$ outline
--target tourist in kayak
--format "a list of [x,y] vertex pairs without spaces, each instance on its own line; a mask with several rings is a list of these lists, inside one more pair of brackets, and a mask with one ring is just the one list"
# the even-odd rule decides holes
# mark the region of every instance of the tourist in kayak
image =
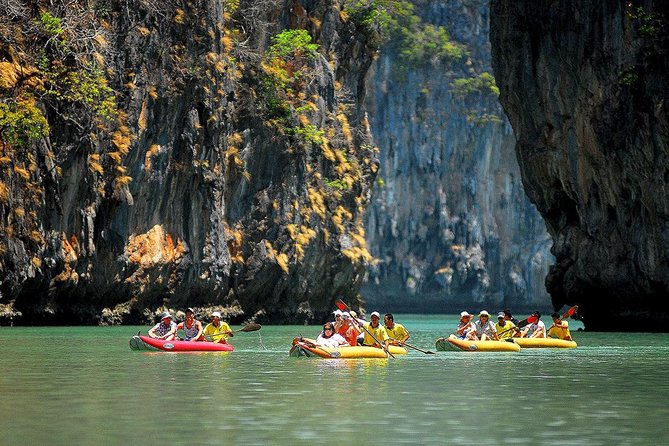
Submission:
[[150,329],[148,333],[151,338],[164,340],[171,341],[176,339],[177,324],[172,321],[172,317],[169,312],[165,312],[161,314],[161,322],[160,322]]
[[540,320],[541,314],[537,311],[532,313],[531,317],[535,318],[536,322],[530,324],[525,328],[521,332],[521,337],[540,338],[546,338],[546,328],[544,322]]
[[382,347],[377,341],[377,340],[383,343],[387,346],[389,342],[389,337],[384,327],[380,323],[380,314],[375,311],[370,314],[370,322],[364,324],[362,330],[364,334],[363,345],[368,346],[373,346],[381,349]]
[[553,313],[551,316],[553,321],[553,325],[548,329],[547,336],[550,337],[554,337],[559,339],[571,341],[572,339],[568,326],[568,322],[565,320],[561,320],[561,316],[557,313]]
[[509,321],[515,325],[516,326],[518,326],[519,322],[512,314],[510,310],[511,309],[506,309],[502,312],[504,313],[505,320]]
[[333,324],[328,322],[323,327],[323,331],[319,335],[316,340],[316,344],[325,347],[329,347],[334,348],[342,346],[349,346],[349,342],[345,338],[335,331]]
[[233,337],[234,335],[229,325],[225,322],[221,322],[221,313],[217,311],[211,312],[211,323],[207,324],[203,332],[206,339],[219,343],[228,343],[229,337]]
[[519,330],[514,323],[506,319],[504,311],[503,312],[498,313],[498,321],[495,325],[495,328],[498,335],[498,339],[501,340],[512,338]]
[[390,340],[390,344],[397,345],[401,345],[409,339],[410,335],[406,328],[401,324],[394,322],[394,316],[390,313],[384,314],[384,326]]
[[341,316],[341,322],[336,332],[346,339],[350,346],[357,346],[357,337],[360,333],[359,327],[354,324],[352,319],[349,313],[343,312]]
[[195,319],[194,314],[194,310],[191,308],[187,308],[185,315],[186,315],[186,320],[182,322],[177,325],[177,330],[182,329],[184,332],[184,340],[189,341],[204,341],[205,339],[203,335],[203,328],[201,323]]
[[474,331],[474,324],[472,321],[473,315],[469,314],[466,310],[460,313],[460,321],[457,327],[456,332],[456,336],[461,339],[467,339],[468,333]]
[[468,333],[468,339],[475,340],[498,340],[496,331],[495,326],[489,319],[489,314],[486,310],[482,310],[477,317],[479,318],[474,324],[474,330]]

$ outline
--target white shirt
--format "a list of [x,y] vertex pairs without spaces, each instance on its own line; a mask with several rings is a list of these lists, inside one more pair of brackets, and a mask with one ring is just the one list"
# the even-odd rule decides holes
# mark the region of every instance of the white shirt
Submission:
[[322,333],[321,333],[316,340],[316,343],[320,345],[325,347],[329,347],[333,348],[342,345],[348,345],[348,342],[340,334],[336,333],[329,338],[325,338]]
[[497,333],[494,325],[489,319],[484,325],[481,319],[478,319],[474,324],[474,326],[476,333],[479,338],[480,338],[484,332],[488,337],[493,338],[493,333]]
[[528,326],[527,336],[531,336],[537,329],[539,329],[543,332],[543,336],[546,337],[546,329],[545,325],[543,321],[539,320],[538,322],[530,324]]

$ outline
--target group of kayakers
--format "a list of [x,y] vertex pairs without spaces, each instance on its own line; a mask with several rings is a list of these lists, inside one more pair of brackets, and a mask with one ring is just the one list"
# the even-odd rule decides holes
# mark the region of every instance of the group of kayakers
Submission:
[[510,310],[507,309],[497,314],[497,323],[490,322],[490,315],[485,309],[479,312],[478,319],[474,321],[474,316],[466,311],[460,312],[460,320],[456,330],[456,337],[467,340],[504,340],[516,337],[542,338],[551,337],[566,340],[572,340],[567,321],[562,319],[558,312],[551,315],[553,323],[548,330],[541,318],[540,312],[536,311],[527,319],[521,322],[514,318]]
[[380,313],[374,310],[370,315],[370,321],[368,322],[358,317],[356,311],[348,311],[334,310],[334,316],[335,320],[324,324],[323,329],[316,340],[316,344],[327,347],[354,346],[361,345],[379,347],[391,345],[401,345],[409,339],[410,335],[404,326],[394,321],[394,316],[390,313],[384,314],[384,325],[380,324]]
[[207,341],[221,343],[227,343],[229,338],[235,335],[227,323],[221,320],[221,312],[215,311],[210,314],[211,322],[204,327],[201,322],[195,319],[195,314],[193,308],[187,308],[185,312],[185,320],[179,323],[175,323],[170,312],[165,312],[161,314],[161,321],[151,328],[148,333],[151,338],[166,340],[167,341],[178,340],[178,330],[182,330],[185,341]]

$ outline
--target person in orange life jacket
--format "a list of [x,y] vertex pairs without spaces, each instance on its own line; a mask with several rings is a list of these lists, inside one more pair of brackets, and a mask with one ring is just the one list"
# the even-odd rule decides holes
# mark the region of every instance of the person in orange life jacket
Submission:
[[177,330],[182,329],[184,332],[184,336],[186,341],[204,341],[205,339],[203,335],[203,327],[201,323],[195,319],[194,314],[194,310],[191,308],[187,308],[186,313],[186,320],[182,322],[177,325]]
[[535,322],[530,324],[525,328],[521,330],[521,337],[542,338],[546,338],[546,328],[544,322],[540,320],[541,315],[537,310],[530,315],[538,320]]
[[334,325],[330,322],[324,324],[323,331],[319,335],[316,340],[316,344],[326,347],[330,347],[333,348],[341,346],[350,346],[347,340],[334,330]]
[[565,320],[561,320],[561,316],[557,313],[553,313],[551,316],[553,321],[553,325],[548,329],[547,336],[553,336],[559,339],[571,341],[572,340],[568,326],[568,322]]
[[351,317],[349,313],[343,312],[341,318],[342,318],[341,323],[337,331],[342,337],[344,337],[351,346],[357,346],[357,337],[360,332],[359,328],[354,325]]
[[342,320],[342,311],[338,309],[333,312],[335,320],[333,322],[334,329],[337,331],[338,330]]
[[[371,313],[370,318],[371,322],[364,324],[363,333],[364,331],[363,345],[372,346],[379,348],[383,347],[375,340],[385,343],[386,348],[389,342],[389,338],[385,328],[379,324],[380,320],[380,314],[375,311]],[[374,334],[374,337],[370,336]],[[373,338],[376,337],[376,340]]]
[[150,329],[148,333],[151,338],[157,339],[161,339],[169,341],[176,339],[177,324],[172,321],[172,317],[169,312],[165,312],[161,314],[161,322],[160,322]]

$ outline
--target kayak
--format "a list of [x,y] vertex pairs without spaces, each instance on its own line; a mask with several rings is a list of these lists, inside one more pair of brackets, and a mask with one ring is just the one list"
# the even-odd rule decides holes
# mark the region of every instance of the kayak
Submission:
[[507,351],[517,352],[521,350],[520,346],[512,342],[490,340],[480,341],[463,340],[454,335],[450,335],[449,338],[438,338],[435,344],[437,351],[444,351],[448,348],[457,350],[468,351],[491,352],[502,352]]
[[[323,347],[316,345],[315,340],[304,338],[295,338],[288,354],[292,357],[298,357],[302,356],[309,357],[317,357],[329,359],[346,359],[369,358],[387,358],[388,356],[383,349],[369,346],[353,346],[331,347]],[[402,347],[392,345],[388,348],[391,355],[407,355],[407,350]]]
[[176,340],[172,341],[168,341],[157,339],[142,335],[136,335],[129,340],[130,350],[158,351],[181,352],[230,352],[234,350],[233,346],[229,344],[209,342],[183,341]]
[[574,341],[563,340],[554,338],[512,338],[513,342],[517,344],[523,348],[576,348],[578,344]]

